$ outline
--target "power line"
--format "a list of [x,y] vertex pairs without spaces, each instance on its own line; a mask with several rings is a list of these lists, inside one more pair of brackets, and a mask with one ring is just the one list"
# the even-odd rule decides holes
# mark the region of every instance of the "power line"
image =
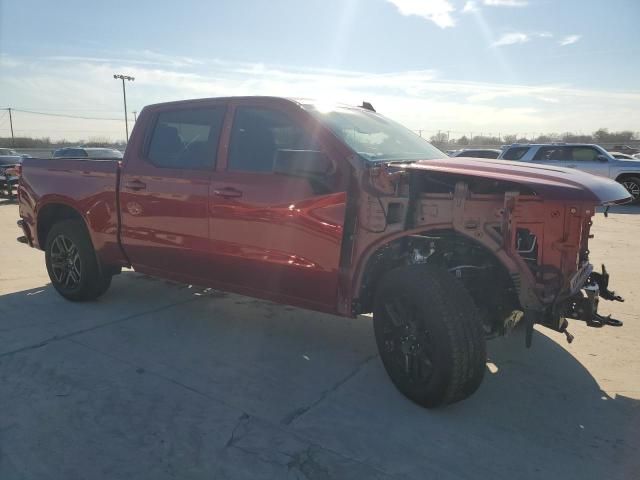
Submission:
[[96,117],[78,116],[72,115],[51,113],[45,112],[41,112],[29,110],[17,109],[11,108],[10,110],[14,112],[20,112],[22,113],[39,115],[57,117],[78,119],[89,120],[95,120],[116,121],[120,121],[120,119],[112,118]]

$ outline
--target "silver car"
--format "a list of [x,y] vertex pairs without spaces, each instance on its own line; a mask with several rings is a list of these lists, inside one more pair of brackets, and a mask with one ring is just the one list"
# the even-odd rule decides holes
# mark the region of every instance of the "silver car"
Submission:
[[557,144],[514,144],[504,148],[498,159],[529,162],[577,169],[596,175],[613,179],[624,185],[634,198],[634,203],[640,202],[640,160],[632,159],[617,159],[606,150],[598,145],[590,144],[571,144],[559,143]]

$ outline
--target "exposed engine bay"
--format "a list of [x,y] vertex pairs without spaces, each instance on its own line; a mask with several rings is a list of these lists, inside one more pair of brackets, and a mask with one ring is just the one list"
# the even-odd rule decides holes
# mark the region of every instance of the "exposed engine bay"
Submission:
[[381,232],[392,239],[370,256],[362,275],[361,293],[354,305],[355,311],[364,312],[370,310],[377,278],[384,272],[403,265],[432,264],[445,269],[463,283],[480,311],[484,330],[488,337],[503,335],[523,321],[527,330],[526,343],[530,346],[534,324],[540,324],[564,334],[570,343],[574,338],[567,330],[568,318],[586,321],[589,326],[600,327],[605,325],[620,326],[621,322],[599,315],[597,311],[600,298],[617,301],[623,300],[608,288],[609,276],[603,265],[601,273],[594,272],[589,260],[588,240],[596,203],[588,200],[558,198],[529,184],[432,172],[408,172],[397,168],[375,173],[372,183],[378,191],[370,192],[362,203],[358,217],[366,236],[379,237]]

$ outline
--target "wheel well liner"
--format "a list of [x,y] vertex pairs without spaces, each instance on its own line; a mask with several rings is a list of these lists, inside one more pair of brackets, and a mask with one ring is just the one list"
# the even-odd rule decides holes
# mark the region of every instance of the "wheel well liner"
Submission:
[[638,173],[623,173],[619,174],[616,178],[616,181],[620,182],[627,178],[635,178],[640,179],[640,172],[636,172]]
[[[371,312],[375,293],[378,283],[385,273],[403,264],[401,255],[409,253],[404,243],[410,236],[404,236],[392,240],[378,247],[368,258],[362,270],[356,301],[354,305],[355,313],[366,313]],[[496,265],[510,280],[515,289],[519,290],[516,279],[508,273],[508,269],[493,252],[475,240],[450,229],[434,230],[423,232],[424,235],[433,236],[444,236],[464,242],[471,246],[481,249],[483,253],[494,259]]]
[[54,224],[62,220],[77,219],[82,221],[83,225],[85,225],[85,221],[80,213],[72,207],[65,204],[57,203],[51,203],[42,207],[42,208],[37,215],[37,229],[38,243],[40,248],[44,250],[48,234]]

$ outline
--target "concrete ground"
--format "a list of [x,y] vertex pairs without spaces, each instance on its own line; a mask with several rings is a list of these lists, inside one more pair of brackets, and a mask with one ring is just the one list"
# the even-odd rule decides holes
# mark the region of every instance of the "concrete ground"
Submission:
[[626,322],[624,328],[591,329],[575,321],[570,330],[577,338],[570,346],[559,333],[536,331],[532,350],[525,350],[523,337],[517,334],[490,342],[487,376],[478,392],[468,400],[438,411],[423,410],[402,397],[388,380],[375,349],[370,318],[349,320],[171,283],[129,272],[116,277],[109,292],[97,302],[76,304],[65,301],[49,285],[42,253],[15,242],[17,206],[0,203],[0,479],[103,479],[324,478],[553,479],[627,479],[640,477],[640,279],[640,208],[620,207],[606,219],[599,213],[593,229],[592,260],[606,262],[612,275],[612,287],[628,299],[624,304],[604,302],[601,309]]

